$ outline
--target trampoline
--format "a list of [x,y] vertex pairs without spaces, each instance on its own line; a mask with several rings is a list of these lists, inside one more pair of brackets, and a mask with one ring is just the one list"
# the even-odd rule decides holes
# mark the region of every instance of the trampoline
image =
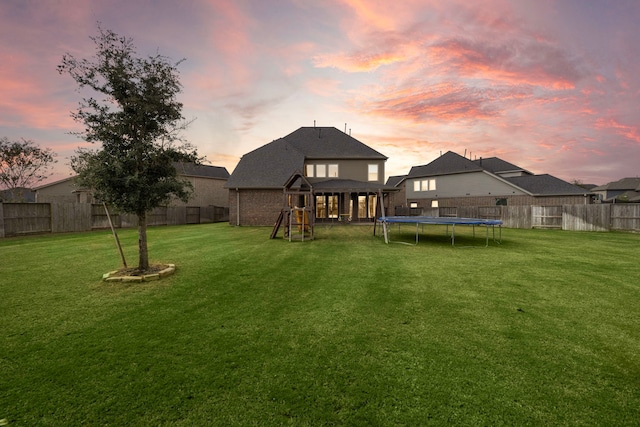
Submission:
[[[388,225],[393,224],[416,224],[416,236],[415,245],[418,245],[419,235],[419,229],[420,225],[446,225],[448,235],[448,229],[451,225],[451,244],[455,247],[455,229],[456,225],[473,226],[473,235],[475,238],[475,226],[485,226],[485,248],[489,243],[489,228],[492,229],[494,242],[501,243],[501,227],[503,223],[501,220],[484,219],[476,218],[442,217],[418,216],[386,216],[378,219],[382,224],[385,243],[389,243],[388,230]],[[499,229],[499,240],[496,240],[495,231],[496,225]]]

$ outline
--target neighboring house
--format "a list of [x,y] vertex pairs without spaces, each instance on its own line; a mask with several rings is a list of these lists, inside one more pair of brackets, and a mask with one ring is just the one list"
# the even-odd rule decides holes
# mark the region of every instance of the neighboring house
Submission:
[[173,201],[170,205],[177,206],[211,206],[228,207],[229,199],[228,190],[224,187],[230,175],[226,168],[222,167],[206,165],[198,165],[191,163],[176,163],[175,165],[178,175],[187,180],[193,185],[193,194],[187,203],[177,200]]
[[373,221],[376,215],[377,193],[396,190],[384,186],[385,164],[387,157],[347,134],[333,127],[315,127],[302,127],[282,138],[276,140],[244,155],[231,175],[226,185],[229,190],[230,223],[234,225],[273,225],[287,202],[284,196],[285,185],[290,186],[289,180],[297,173],[302,174],[311,186],[312,203],[293,202],[292,204],[313,206],[316,223],[347,219],[354,221]]
[[[228,207],[228,191],[224,186],[229,176],[228,171],[223,167],[185,163],[174,163],[178,174],[193,184],[193,194],[187,203],[177,200],[171,201],[170,206],[213,206]],[[74,176],[65,179],[40,186],[36,188],[36,202],[47,203],[95,203],[90,190],[77,187]]]
[[8,202],[27,203],[35,201],[35,193],[33,190],[23,187],[18,187],[13,189],[0,190],[0,202]]
[[599,196],[601,201],[606,202],[614,202],[618,201],[625,202],[640,202],[640,178],[636,177],[637,178],[624,178],[617,181],[611,182],[601,186],[593,188],[592,191]]
[[[475,160],[473,161],[450,151],[428,164],[412,167],[408,175],[396,184],[397,187],[404,186],[406,194],[405,206],[417,208],[504,205],[534,205],[543,206],[569,204],[591,204],[591,195],[589,191],[547,174],[537,175],[510,163],[495,157]],[[396,206],[400,200],[394,200]]]
[[42,185],[34,189],[35,193],[35,201],[38,203],[93,203],[93,198],[91,193],[89,190],[78,187],[75,183],[75,176],[70,176],[70,177],[60,180]]

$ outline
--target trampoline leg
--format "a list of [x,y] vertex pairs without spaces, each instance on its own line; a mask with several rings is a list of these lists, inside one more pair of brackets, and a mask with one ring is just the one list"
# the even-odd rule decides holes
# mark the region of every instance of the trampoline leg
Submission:
[[455,224],[452,224],[452,232],[451,236],[452,246],[455,246]]

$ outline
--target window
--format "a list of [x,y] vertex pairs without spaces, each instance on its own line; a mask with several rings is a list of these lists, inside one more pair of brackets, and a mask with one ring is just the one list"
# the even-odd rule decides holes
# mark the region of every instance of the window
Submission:
[[328,217],[331,218],[338,218],[338,196],[336,195],[331,195],[329,196],[328,197]]
[[508,203],[506,198],[496,198],[496,205],[499,206],[507,206]]
[[418,208],[418,203],[416,202],[411,202],[410,204],[410,208]]
[[326,213],[325,196],[321,195],[317,195],[319,196],[316,196],[316,217],[319,218],[324,218],[326,217]]
[[377,181],[378,179],[378,165],[376,164],[369,164],[368,167],[368,181]]
[[358,218],[366,218],[367,216],[367,197],[359,194],[358,199]]
[[305,168],[305,173],[307,177],[314,177],[314,165],[310,164],[307,164]]
[[421,180],[415,180],[413,183],[413,188],[415,192],[422,191],[435,191],[436,189],[436,179],[423,179]]
[[317,166],[316,164],[316,177],[323,178],[327,176],[326,173],[326,165],[322,164],[323,165],[318,164]]
[[377,200],[377,196],[375,195],[369,195],[368,199],[368,218],[375,218],[376,214],[376,209],[377,205],[376,204]]
[[329,164],[328,167],[328,176],[331,177],[338,177],[338,164]]
[[431,205],[432,208],[436,208],[440,207],[438,205],[438,200],[432,200]]

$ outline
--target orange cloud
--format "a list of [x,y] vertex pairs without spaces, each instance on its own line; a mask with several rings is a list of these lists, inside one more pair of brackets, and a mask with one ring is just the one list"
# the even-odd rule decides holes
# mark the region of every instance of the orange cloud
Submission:
[[380,53],[372,52],[359,52],[354,54],[325,54],[317,55],[313,58],[313,62],[316,67],[323,68],[328,67],[337,68],[344,71],[351,72],[366,72],[375,70],[381,66],[395,63],[407,59],[399,53],[385,52]]

